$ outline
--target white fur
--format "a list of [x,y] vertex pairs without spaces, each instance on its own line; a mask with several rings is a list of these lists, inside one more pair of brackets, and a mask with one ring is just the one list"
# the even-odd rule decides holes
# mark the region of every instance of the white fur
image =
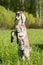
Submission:
[[[18,36],[20,46],[21,50],[24,50],[23,54],[24,52],[24,55],[22,57],[23,60],[25,60],[25,57],[28,58],[30,54],[30,52],[32,48],[30,47],[28,38],[25,25],[26,18],[24,14],[22,12],[18,18],[16,15],[16,17],[18,21],[18,25],[16,27],[17,31],[19,31]],[[21,17],[22,15],[22,19],[21,21]],[[23,24],[22,22],[23,20]]]
[[[20,14],[19,17],[17,15],[16,18],[18,21],[18,25],[22,25],[21,24],[23,21],[23,25],[25,23],[26,19],[25,15],[22,13],[18,12],[16,12]],[[22,16],[22,20],[21,19]]]
[[18,34],[18,38],[20,43],[19,42],[21,50],[24,50],[24,54],[22,58],[23,60],[24,57],[28,58],[30,54],[31,49],[32,49],[29,44],[29,41],[27,36],[26,29],[25,25],[17,27],[18,29],[19,30],[20,30]]
[[12,32],[12,36],[14,36],[14,32]]

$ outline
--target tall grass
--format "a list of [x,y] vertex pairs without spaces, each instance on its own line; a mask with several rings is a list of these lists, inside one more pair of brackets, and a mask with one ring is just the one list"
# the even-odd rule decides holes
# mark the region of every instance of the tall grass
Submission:
[[16,36],[14,36],[14,42],[12,44],[10,41],[10,36],[11,30],[2,30],[4,31],[0,30],[0,65],[43,65],[43,29],[28,29],[27,32],[30,43],[32,47],[32,50],[30,54],[30,59],[28,61],[27,59],[24,61],[22,61],[20,56],[18,54],[18,46],[16,42]]

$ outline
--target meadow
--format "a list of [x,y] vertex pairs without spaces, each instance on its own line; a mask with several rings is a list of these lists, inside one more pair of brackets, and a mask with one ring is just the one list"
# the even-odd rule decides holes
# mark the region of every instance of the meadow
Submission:
[[29,29],[27,30],[28,38],[32,47],[32,50],[30,54],[30,59],[28,61],[27,59],[24,61],[22,61],[20,56],[18,54],[18,46],[16,40],[16,36],[14,36],[14,42],[12,44],[10,41],[11,34],[10,36],[11,32],[11,30],[0,30],[0,65],[43,65],[43,29]]

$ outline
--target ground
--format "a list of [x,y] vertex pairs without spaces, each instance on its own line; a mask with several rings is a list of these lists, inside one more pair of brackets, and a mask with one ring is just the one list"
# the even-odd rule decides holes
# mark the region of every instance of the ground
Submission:
[[11,30],[0,30],[0,65],[43,65],[43,29],[28,29],[27,32],[30,43],[32,47],[32,50],[30,54],[30,59],[28,61],[27,59],[24,61],[21,60],[21,57],[18,56],[18,46],[16,42],[16,37],[14,37],[14,42],[12,44],[10,41],[10,36]]

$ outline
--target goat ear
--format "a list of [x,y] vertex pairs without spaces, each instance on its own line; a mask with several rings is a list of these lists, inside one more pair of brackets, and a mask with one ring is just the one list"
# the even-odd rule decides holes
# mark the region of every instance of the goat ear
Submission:
[[21,17],[22,22],[23,24],[22,14]]

